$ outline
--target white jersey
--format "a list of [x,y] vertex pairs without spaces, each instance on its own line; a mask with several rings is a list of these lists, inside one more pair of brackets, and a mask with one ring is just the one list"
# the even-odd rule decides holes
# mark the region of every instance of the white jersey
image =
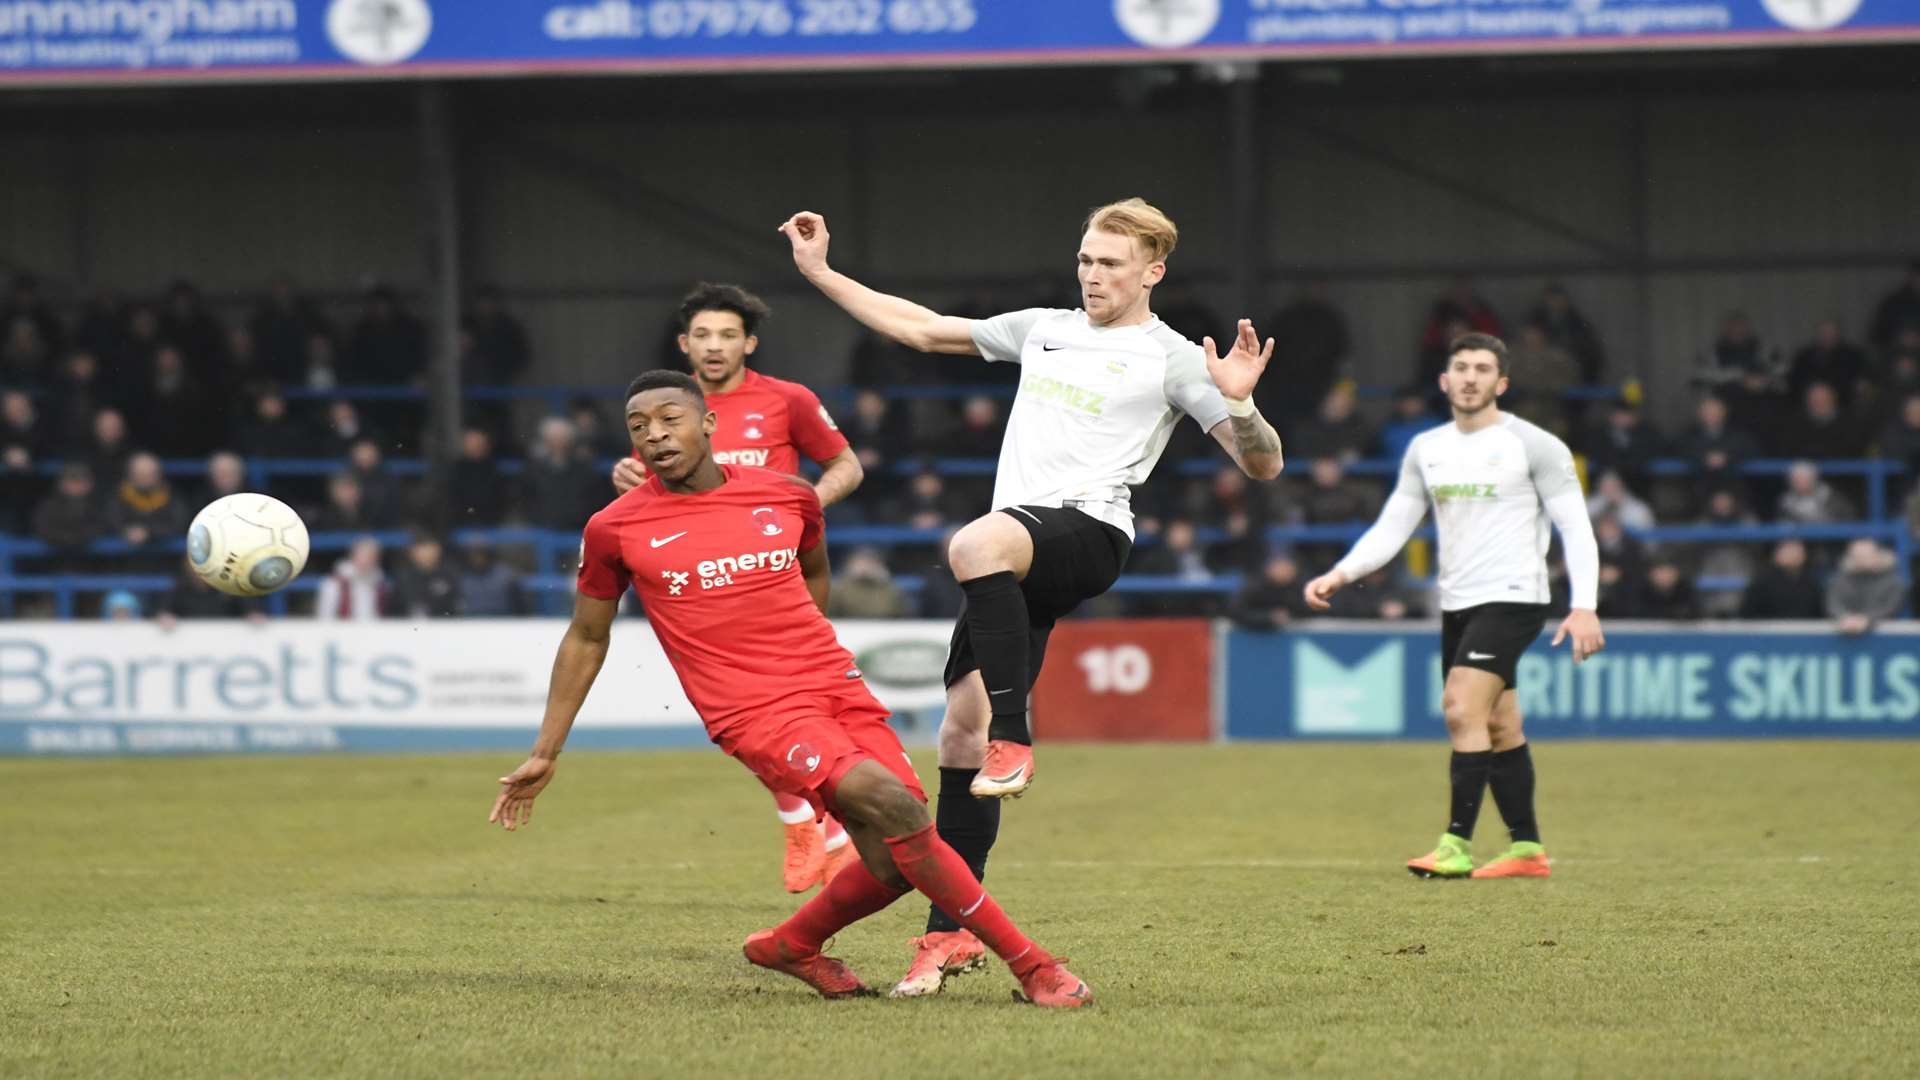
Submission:
[[1597,587],[1597,555],[1572,453],[1562,440],[1518,416],[1503,413],[1493,425],[1468,434],[1452,423],[1419,434],[1407,448],[1397,484],[1378,522],[1337,566],[1353,581],[1391,560],[1432,504],[1438,538],[1438,584],[1442,611],[1455,611],[1489,603],[1546,603],[1551,599],[1546,559],[1550,538],[1549,518],[1561,528],[1571,571],[1574,607],[1592,608]]
[[1143,483],[1161,456],[1182,412],[1209,430],[1228,416],[1226,405],[1208,373],[1202,349],[1153,317],[1139,325],[1105,328],[1093,327],[1083,311],[1033,308],[1004,314],[974,323],[971,339],[986,360],[1021,363],[1023,371],[999,456],[993,500],[995,510],[1018,505],[1073,507],[1134,536],[1129,487]]

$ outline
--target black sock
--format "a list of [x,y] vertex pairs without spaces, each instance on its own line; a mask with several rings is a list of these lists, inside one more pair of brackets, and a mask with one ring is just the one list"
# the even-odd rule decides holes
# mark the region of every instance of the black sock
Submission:
[[1027,698],[1031,685],[1029,652],[1030,632],[1026,601],[1017,578],[1008,570],[960,582],[967,603],[964,616],[973,655],[988,692],[991,711],[989,739],[1032,745],[1027,716]]
[[1471,839],[1487,783],[1494,754],[1490,750],[1474,752],[1453,752],[1450,760],[1451,800],[1450,819],[1447,832],[1464,839]]
[[1540,836],[1534,813],[1535,774],[1528,743],[1492,754],[1489,780],[1494,800],[1514,842],[1540,842]]
[[[975,798],[968,789],[978,769],[940,767],[940,790],[936,804],[936,830],[938,835],[962,857],[978,880],[983,880],[988,855],[996,840],[1000,820],[1001,800]],[[930,908],[926,932],[949,932],[961,929],[958,922],[935,906]]]

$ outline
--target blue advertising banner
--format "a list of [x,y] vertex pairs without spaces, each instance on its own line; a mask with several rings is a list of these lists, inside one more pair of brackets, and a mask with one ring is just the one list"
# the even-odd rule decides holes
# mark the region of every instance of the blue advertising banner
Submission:
[[138,79],[407,77],[635,70],[723,70],[1138,61],[1174,57],[1233,59],[1471,51],[1528,52],[1591,48],[1631,49],[1920,39],[1919,0],[456,0],[0,0],[0,82],[83,83]]
[[[1544,737],[1629,737],[1920,736],[1920,635],[1901,631],[1850,638],[1802,625],[1781,632],[1607,628],[1607,649],[1576,667],[1566,647],[1550,649],[1546,635],[1521,658],[1516,688],[1528,732]],[[1438,629],[1384,630],[1374,626],[1281,633],[1231,632],[1226,647],[1226,727],[1228,738],[1444,738]]]

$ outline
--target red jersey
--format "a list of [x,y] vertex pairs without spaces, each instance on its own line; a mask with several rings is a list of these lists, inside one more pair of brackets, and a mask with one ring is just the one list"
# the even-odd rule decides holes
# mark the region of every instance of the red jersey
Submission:
[[[717,426],[711,438],[716,463],[764,467],[793,476],[800,473],[801,455],[814,462],[826,462],[850,446],[814,393],[803,385],[745,369],[743,382],[731,392],[705,394],[708,409],[716,414]],[[639,459],[637,450],[630,456]]]
[[783,701],[818,693],[866,692],[852,655],[839,642],[831,624],[815,606],[799,567],[799,554],[818,547],[825,531],[821,506],[811,487],[792,477],[757,468],[724,465],[722,486],[695,494],[672,494],[656,476],[626,493],[590,518],[585,530],[578,579],[579,592],[604,601],[620,598],[630,582],[636,587],[651,624],[688,697],[714,736]]

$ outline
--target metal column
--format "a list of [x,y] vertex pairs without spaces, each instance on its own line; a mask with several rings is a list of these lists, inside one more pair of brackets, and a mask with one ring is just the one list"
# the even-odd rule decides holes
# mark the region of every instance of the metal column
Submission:
[[458,452],[462,422],[460,332],[461,274],[457,157],[448,89],[441,83],[426,82],[417,87],[416,118],[420,155],[421,226],[431,341],[428,374],[429,423],[425,447],[431,463],[429,476],[430,518],[445,528],[449,471]]

